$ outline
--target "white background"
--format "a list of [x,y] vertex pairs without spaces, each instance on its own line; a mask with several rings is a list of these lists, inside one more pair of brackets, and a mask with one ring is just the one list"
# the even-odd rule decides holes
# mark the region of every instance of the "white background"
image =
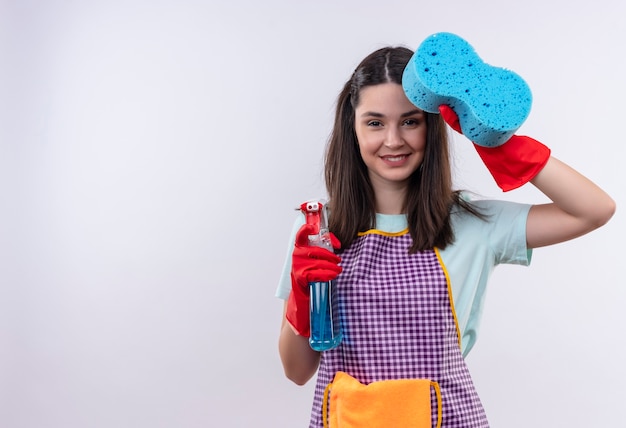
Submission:
[[[284,378],[276,347],[283,302],[273,297],[297,204],[312,197],[323,196],[322,153],[331,126],[335,97],[358,62],[371,51],[388,44],[415,47],[433,32],[451,31],[469,40],[486,62],[518,71],[530,85],[535,99],[531,115],[519,132],[542,140],[559,157],[596,181],[616,199],[619,211],[607,226],[578,240],[535,251],[532,267],[502,267],[495,271],[487,301],[482,333],[468,361],[493,427],[623,427],[625,298],[623,267],[625,177],[624,148],[626,5],[620,0],[495,1],[314,1],[2,0],[0,8],[0,426],[6,428],[304,427],[307,423],[314,382],[300,388]],[[468,142],[457,136],[454,145],[456,184],[486,196],[533,202],[545,201],[531,186],[504,195],[498,190]]]

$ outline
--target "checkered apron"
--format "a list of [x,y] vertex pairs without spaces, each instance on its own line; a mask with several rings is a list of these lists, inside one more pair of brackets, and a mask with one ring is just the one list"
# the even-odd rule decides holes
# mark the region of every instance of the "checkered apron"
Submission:
[[[322,353],[315,392],[310,427],[322,428],[322,401],[324,389],[333,379],[337,371],[345,371],[364,384],[382,380],[424,378],[438,382],[441,388],[443,415],[442,427],[457,427],[461,428],[488,427],[486,416],[461,353],[456,322],[452,311],[445,273],[434,250],[408,254],[411,239],[409,234],[390,236],[369,233],[359,237],[342,255],[343,273],[337,278],[336,289],[343,334],[343,340],[339,347]],[[433,410],[438,407],[433,393],[431,404]],[[433,411],[433,426],[436,426],[436,411]]]

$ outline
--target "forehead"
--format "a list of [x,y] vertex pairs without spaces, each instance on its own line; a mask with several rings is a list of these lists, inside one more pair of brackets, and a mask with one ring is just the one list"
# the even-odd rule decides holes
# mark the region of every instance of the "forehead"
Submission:
[[368,86],[361,89],[359,103],[355,110],[357,115],[369,112],[374,112],[384,114],[389,113],[389,114],[397,112],[401,113],[417,109],[407,98],[401,85],[394,83],[384,83],[382,84]]

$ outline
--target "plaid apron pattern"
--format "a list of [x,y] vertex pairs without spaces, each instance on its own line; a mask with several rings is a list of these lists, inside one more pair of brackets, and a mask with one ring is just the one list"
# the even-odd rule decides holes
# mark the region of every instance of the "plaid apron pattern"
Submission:
[[[364,384],[388,379],[428,379],[438,382],[441,389],[443,413],[443,427],[474,428],[488,428],[486,416],[461,353],[457,326],[452,309],[446,275],[435,250],[411,254],[407,253],[412,240],[409,234],[391,235],[369,233],[359,237],[342,255],[343,272],[336,281],[337,300],[343,332],[343,340],[339,347],[322,353],[315,391],[310,428],[322,428],[322,401],[325,387],[332,381],[337,370],[346,372]],[[436,409],[435,397],[431,397],[432,405]],[[437,420],[433,415],[433,427]]]

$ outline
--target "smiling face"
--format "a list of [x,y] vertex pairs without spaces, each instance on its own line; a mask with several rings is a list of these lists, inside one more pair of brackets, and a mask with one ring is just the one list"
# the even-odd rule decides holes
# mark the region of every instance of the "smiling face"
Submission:
[[378,193],[383,190],[405,190],[410,176],[419,168],[424,158],[427,130],[424,112],[413,105],[406,97],[400,84],[392,83],[384,83],[365,87],[361,90],[359,104],[355,110],[355,129],[361,156],[368,169],[369,175],[374,191]]

